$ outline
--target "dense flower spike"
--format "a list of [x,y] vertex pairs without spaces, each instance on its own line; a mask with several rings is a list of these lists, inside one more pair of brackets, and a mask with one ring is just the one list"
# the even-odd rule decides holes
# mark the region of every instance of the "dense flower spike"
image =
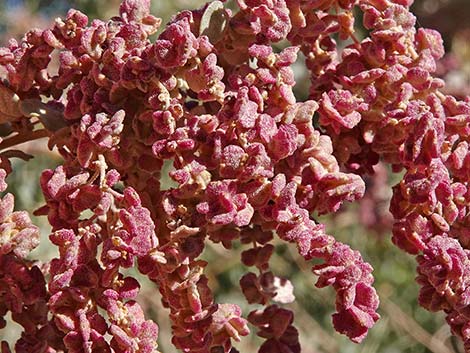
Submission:
[[[14,351],[19,352],[45,351],[48,349],[52,352],[63,347],[61,336],[54,323],[48,319],[48,311],[47,302],[49,295],[46,288],[46,281],[40,267],[27,259],[28,254],[39,244],[39,228],[33,225],[27,212],[23,211],[13,212],[14,204],[14,196],[7,193],[0,202],[1,207],[0,224],[1,233],[0,238],[0,328],[4,328],[6,324],[4,317],[10,311],[12,319],[23,327],[23,332],[21,337],[14,346]],[[10,352],[10,348],[6,342],[2,342],[2,353]]]
[[[34,213],[47,216],[52,228],[49,240],[60,250],[57,258],[41,266],[25,259],[38,242],[38,231],[24,211],[13,212],[13,196],[7,193],[0,202],[0,315],[12,311],[12,318],[25,328],[14,349],[18,352],[157,352],[158,325],[145,317],[137,299],[140,286],[136,279],[124,275],[123,270],[134,267],[156,284],[171,321],[174,346],[184,352],[206,353],[235,352],[231,344],[247,334],[251,323],[265,340],[258,352],[301,352],[292,312],[277,305],[294,301],[293,284],[269,270],[274,236],[295,245],[305,261],[318,260],[311,270],[318,278],[316,287],[332,286],[336,293],[335,330],[360,343],[377,320],[378,297],[373,285],[372,268],[358,252],[333,238],[311,215],[337,212],[344,202],[362,199],[366,188],[362,177],[373,173],[379,160],[391,164],[394,171],[406,170],[402,181],[394,187],[390,210],[394,217],[393,242],[408,253],[417,254],[421,305],[432,311],[443,310],[454,333],[462,338],[470,352],[469,315],[470,272],[468,219],[469,193],[468,147],[470,103],[442,94],[443,81],[432,76],[444,51],[440,35],[433,30],[415,29],[415,18],[409,11],[412,0],[239,0],[233,12],[219,0],[175,15],[153,43],[149,39],[162,23],[150,13],[150,0],[123,0],[118,15],[108,21],[92,20],[74,9],[47,30],[30,30],[20,42],[12,40],[0,52],[0,122],[5,139],[0,142],[0,190],[6,190],[5,177],[11,170],[9,157],[29,158],[24,153],[3,149],[39,137],[49,137],[49,146],[58,148],[64,165],[43,172],[40,181],[46,204]],[[241,263],[257,268],[239,280],[248,303],[265,305],[266,309],[254,310],[245,319],[239,305],[216,303],[204,270],[209,264],[199,258],[208,240],[230,248],[236,240],[249,247],[242,252]],[[293,92],[295,79],[292,67],[301,51],[312,79],[308,100],[298,101]],[[360,9],[368,37],[358,39],[354,14]],[[171,165],[169,176],[176,186],[162,185],[161,174]],[[59,70],[50,70],[52,52],[59,54]],[[381,189],[385,184],[378,175],[374,189]],[[284,45],[282,50],[274,50],[273,43]],[[4,341],[1,353],[11,350]]]

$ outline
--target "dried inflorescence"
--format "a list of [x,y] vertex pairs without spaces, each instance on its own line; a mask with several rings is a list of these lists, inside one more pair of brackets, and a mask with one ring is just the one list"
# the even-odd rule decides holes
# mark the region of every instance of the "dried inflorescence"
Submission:
[[[119,16],[108,21],[92,20],[74,9],[47,30],[30,30],[20,42],[12,41],[0,51],[0,67],[6,79],[0,86],[0,114],[4,147],[46,135],[63,157],[63,166],[43,172],[40,180],[46,204],[34,213],[47,216],[53,230],[49,240],[59,249],[59,256],[47,264],[33,263],[26,257],[38,243],[38,231],[25,212],[13,212],[13,196],[7,195],[1,200],[0,269],[0,314],[11,314],[25,329],[14,349],[18,352],[157,352],[158,326],[145,317],[137,301],[139,282],[122,271],[133,266],[157,285],[171,321],[174,346],[185,352],[236,352],[231,344],[249,333],[249,324],[259,328],[258,335],[266,339],[259,352],[301,352],[292,312],[277,305],[294,301],[292,283],[269,270],[274,237],[295,244],[304,260],[321,259],[311,270],[318,278],[316,287],[332,286],[336,292],[335,329],[360,343],[379,317],[371,266],[355,251],[326,233],[311,215],[337,212],[343,202],[359,200],[366,190],[362,178],[381,160],[406,173],[401,183],[395,187],[392,202],[394,243],[409,253],[418,254],[418,281],[422,286],[420,301],[429,310],[444,310],[454,333],[470,348],[468,297],[470,278],[468,223],[468,147],[470,103],[440,93],[444,81],[431,76],[444,49],[438,32],[415,28],[409,0],[286,0],[239,0],[236,12],[226,8],[217,0],[193,11],[184,11],[174,16],[155,42],[149,40],[162,21],[150,14],[150,0],[123,0]],[[267,306],[243,316],[239,305],[215,303],[204,269],[209,265],[198,258],[209,240],[230,249],[235,240],[249,247],[242,253],[242,264],[256,267],[258,273],[248,272],[239,282],[248,302]],[[310,99],[299,103],[293,92],[295,81],[292,66],[301,50],[311,77]],[[11,171],[8,157],[28,157],[17,151],[2,152],[1,189],[7,188],[3,178]],[[357,39],[353,13],[360,8],[369,37]],[[167,188],[159,183],[165,160],[173,163],[170,177],[178,186]],[[58,73],[47,70],[54,52],[59,56]],[[276,53],[272,44],[287,40],[291,45]],[[352,41],[341,50],[334,37]],[[11,349],[3,342],[2,353]]]

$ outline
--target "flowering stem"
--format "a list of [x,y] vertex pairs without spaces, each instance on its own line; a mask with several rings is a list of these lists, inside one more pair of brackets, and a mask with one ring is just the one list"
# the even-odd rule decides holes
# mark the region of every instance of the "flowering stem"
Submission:
[[49,131],[45,129],[40,129],[42,130],[36,130],[31,132],[27,134],[18,134],[11,137],[7,139],[2,141],[0,144],[0,150],[3,150],[20,144],[42,138],[48,137],[50,136],[50,132]]

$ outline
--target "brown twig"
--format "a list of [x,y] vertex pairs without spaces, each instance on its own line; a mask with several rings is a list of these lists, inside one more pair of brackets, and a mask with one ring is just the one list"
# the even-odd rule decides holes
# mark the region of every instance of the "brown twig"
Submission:
[[40,129],[42,130],[36,130],[31,132],[27,134],[18,134],[11,137],[2,141],[0,144],[0,150],[3,150],[17,145],[23,143],[42,138],[51,136],[49,131],[45,129]]
[[416,321],[404,312],[403,312],[401,308],[383,295],[381,298],[381,306],[387,313],[391,321],[404,330],[408,335],[434,353],[456,353],[443,343],[433,338],[433,336],[419,325]]

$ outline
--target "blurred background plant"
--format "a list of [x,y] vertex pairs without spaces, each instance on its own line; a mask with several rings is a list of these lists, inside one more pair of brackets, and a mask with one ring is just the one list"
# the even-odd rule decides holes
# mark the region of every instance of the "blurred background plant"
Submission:
[[[390,239],[391,216],[388,209],[392,186],[400,179],[380,164],[376,168],[376,174],[365,181],[369,189],[361,202],[345,207],[332,217],[323,217],[319,220],[326,224],[328,232],[359,251],[374,266],[375,284],[381,298],[380,312],[382,319],[361,345],[354,345],[346,338],[335,333],[330,322],[334,309],[331,301],[332,291],[315,289],[309,269],[292,247],[279,245],[272,259],[272,268],[274,272],[290,279],[294,285],[297,300],[290,305],[296,314],[296,325],[299,330],[304,353],[375,353],[422,353],[426,352],[443,353],[456,353],[464,351],[452,338],[442,315],[429,313],[417,305],[418,288],[415,282],[415,263],[413,259],[394,247]],[[470,94],[470,0],[416,0],[413,9],[418,18],[418,26],[437,29],[442,33],[448,53],[440,63],[437,74],[446,80],[448,92],[462,98]],[[21,35],[33,27],[46,27],[56,16],[63,16],[71,6],[88,14],[90,18],[109,18],[117,13],[120,0],[97,1],[92,0],[0,0],[0,45],[12,38],[20,39]],[[47,141],[37,140],[19,148],[36,157],[29,162],[17,161],[14,165],[14,172],[9,178],[9,191],[16,195],[16,208],[32,210],[38,208],[43,201],[39,186],[39,176],[42,170],[55,167],[60,161],[60,157],[47,149]],[[241,249],[226,250],[221,247],[211,246],[203,255],[210,264],[208,276],[218,301],[235,303],[248,310],[238,285],[239,279],[246,270],[240,262]],[[174,352],[170,340],[170,328],[166,311],[161,305],[153,285],[141,277],[142,288],[140,301],[148,316],[158,322],[160,329],[159,347],[162,353]],[[196,8],[203,4],[204,0],[174,0],[170,1],[152,1],[153,13],[162,18],[165,24],[179,9]],[[31,255],[44,261],[55,257],[54,248],[48,246],[49,227],[45,218],[35,218],[34,222],[41,227],[43,239],[41,246]],[[298,98],[303,99],[308,85],[301,63],[295,66]],[[244,353],[254,352],[258,344],[256,336],[252,336],[250,340],[245,340],[237,348]],[[18,333],[14,323],[0,332],[0,339],[16,340]]]

